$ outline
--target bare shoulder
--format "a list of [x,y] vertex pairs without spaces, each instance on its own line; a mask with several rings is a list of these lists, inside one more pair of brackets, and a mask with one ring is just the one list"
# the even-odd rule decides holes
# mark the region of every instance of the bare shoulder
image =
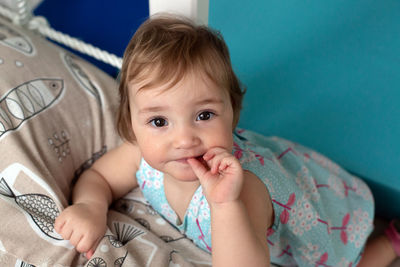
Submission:
[[139,167],[141,159],[141,152],[138,146],[135,144],[128,142],[124,142],[118,147],[114,149],[116,154],[118,155],[118,160],[125,160],[130,163],[134,165],[137,169]]
[[132,167],[138,167],[140,162],[141,154],[139,148],[134,144],[127,142],[123,142],[122,144],[116,147],[109,151],[104,155],[95,163],[94,167],[102,169],[104,165],[109,168],[113,165],[120,167],[124,167],[125,163],[129,163],[128,165]]
[[241,194],[241,199],[245,205],[249,216],[256,230],[265,231],[272,226],[274,217],[272,202],[268,191],[265,185],[256,175],[249,171],[245,170],[244,173],[244,182]]
[[125,142],[117,147],[109,151],[94,163],[92,169],[99,173],[106,179],[112,190],[114,196],[120,196],[127,193],[132,189],[137,186],[136,176],[136,172],[139,166],[141,158],[141,153],[138,147],[134,144],[127,142]]

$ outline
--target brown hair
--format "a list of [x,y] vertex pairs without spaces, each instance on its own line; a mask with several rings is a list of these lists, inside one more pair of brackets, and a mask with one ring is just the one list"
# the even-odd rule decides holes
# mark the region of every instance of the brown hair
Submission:
[[[148,88],[162,84],[168,84],[171,88],[176,84],[190,71],[195,71],[203,74],[221,88],[226,89],[229,93],[233,111],[233,128],[238,124],[242,100],[245,90],[241,85],[232,68],[228,49],[220,33],[205,26],[198,26],[186,18],[164,14],[151,17],[140,26],[129,43],[124,54],[122,67],[120,73],[120,83],[119,87],[120,101],[117,120],[117,129],[120,136],[127,141],[135,142],[135,136],[132,129],[129,102],[129,91],[128,86],[131,82],[135,84],[143,83],[142,88]],[[146,80],[151,72],[154,78],[150,81]]]

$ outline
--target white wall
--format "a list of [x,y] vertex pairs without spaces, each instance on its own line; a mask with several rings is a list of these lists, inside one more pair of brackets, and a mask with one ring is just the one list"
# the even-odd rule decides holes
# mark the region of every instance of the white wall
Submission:
[[186,16],[190,18],[194,21],[199,24],[203,24],[208,25],[208,18],[209,0],[149,0],[150,15],[160,12],[167,12],[174,13]]

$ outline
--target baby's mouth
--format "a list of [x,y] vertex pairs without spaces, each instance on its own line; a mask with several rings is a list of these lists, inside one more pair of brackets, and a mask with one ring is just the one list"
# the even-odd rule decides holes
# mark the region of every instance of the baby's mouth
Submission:
[[192,157],[177,159],[176,161],[178,162],[187,164],[187,160],[191,158],[193,158],[197,160],[203,164],[205,163],[206,164],[203,158],[203,155],[201,155],[196,157]]
[[206,161],[204,160],[203,155],[201,155],[195,158],[195,159],[199,161],[202,165],[208,169],[208,165]]

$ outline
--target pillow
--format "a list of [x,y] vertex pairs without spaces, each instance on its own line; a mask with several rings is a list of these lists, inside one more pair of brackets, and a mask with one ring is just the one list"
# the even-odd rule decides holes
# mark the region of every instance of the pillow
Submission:
[[10,266],[10,261],[19,265],[25,262],[39,266],[45,260],[46,264],[78,262],[77,254],[67,240],[63,241],[53,228],[54,219],[67,204],[73,181],[99,157],[121,141],[115,131],[115,110],[118,104],[117,83],[109,76],[80,58],[46,40],[40,36],[14,25],[0,16],[0,150],[0,233],[0,266]]

